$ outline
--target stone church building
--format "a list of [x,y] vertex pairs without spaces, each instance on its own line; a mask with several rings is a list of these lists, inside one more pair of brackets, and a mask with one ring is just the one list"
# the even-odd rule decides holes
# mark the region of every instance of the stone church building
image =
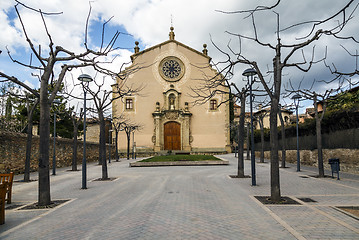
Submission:
[[[206,44],[202,52],[198,51],[175,40],[175,36],[172,26],[169,36],[169,40],[144,50],[140,51],[137,41],[134,53],[131,57],[132,65],[124,71],[130,72],[125,80],[118,79],[116,84],[124,84],[129,87],[141,88],[140,92],[114,100],[112,108],[114,121],[118,116],[122,115],[131,122],[141,126],[139,130],[134,133],[134,141],[131,135],[131,148],[135,141],[136,151],[156,152],[172,150],[181,152],[202,153],[220,153],[230,151],[229,117],[229,104],[219,104],[228,100],[228,94],[219,94],[215,95],[203,104],[194,104],[193,92],[191,89],[198,87],[198,84],[203,84],[205,80],[216,77],[219,73],[210,66],[210,58],[207,54]],[[127,144],[124,131],[119,133],[118,143],[120,151],[125,151]],[[137,67],[142,67],[137,71],[128,71]]]

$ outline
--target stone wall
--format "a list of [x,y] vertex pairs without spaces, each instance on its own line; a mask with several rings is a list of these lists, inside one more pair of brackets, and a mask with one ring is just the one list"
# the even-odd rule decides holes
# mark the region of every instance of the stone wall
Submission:
[[[356,174],[359,174],[359,149],[323,149],[323,161],[325,169],[330,170],[330,166],[328,163],[328,159],[333,158],[339,158],[340,162],[340,170],[343,171]],[[318,166],[317,160],[318,158],[317,150],[300,150],[300,161],[302,165]],[[296,163],[297,159],[297,150],[286,150],[286,161],[292,163]],[[265,151],[265,159],[270,159],[270,151]],[[256,157],[259,158],[260,156],[260,152],[256,151]],[[280,160],[281,162],[281,150],[279,153]]]
[[[24,171],[26,148],[26,134],[10,132],[4,132],[0,131],[0,172],[8,172],[12,171],[16,173],[23,173]],[[57,168],[71,166],[72,162],[72,151],[73,139],[56,138],[56,164]],[[86,158],[87,162],[97,162],[99,154],[99,144],[86,140]],[[39,152],[39,136],[33,136],[32,144],[31,161],[30,165],[31,171],[37,171]],[[83,141],[78,141],[77,160],[78,165],[82,163],[83,155]],[[138,149],[136,155],[138,157],[145,157],[155,155],[154,151],[145,149],[145,151]],[[50,138],[49,154],[50,158],[49,159],[50,169],[52,168],[53,152],[53,138]],[[125,150],[119,152],[119,157],[124,159],[127,155]],[[111,158],[114,159],[115,151],[114,145],[111,146]],[[106,153],[106,157],[108,160],[108,146],[107,144]],[[132,152],[129,157],[132,158]]]
[[[12,171],[16,173],[23,173],[24,171],[25,156],[26,150],[26,134],[7,132],[0,132],[0,172],[8,172]],[[72,145],[73,141],[69,139],[56,138],[56,166],[59,167],[71,166],[72,158]],[[39,136],[33,136],[31,156],[31,171],[37,171],[39,152]],[[98,161],[98,155],[99,144],[88,142],[86,144],[86,149],[87,161],[90,162]],[[78,140],[78,164],[81,164],[83,156],[83,142]],[[50,168],[52,168],[53,150],[53,138],[50,138],[50,147],[49,151],[50,159]]]

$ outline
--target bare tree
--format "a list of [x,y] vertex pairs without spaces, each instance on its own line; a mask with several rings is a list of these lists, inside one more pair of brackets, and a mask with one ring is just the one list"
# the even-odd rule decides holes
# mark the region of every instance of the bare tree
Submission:
[[[293,67],[305,72],[309,71],[314,64],[324,60],[322,59],[315,59],[314,51],[315,47],[313,46],[312,56],[309,59],[305,56],[304,49],[320,39],[323,35],[332,36],[343,39],[339,34],[346,25],[348,21],[352,18],[352,14],[347,15],[346,10],[353,4],[354,0],[350,0],[346,5],[331,16],[323,20],[298,23],[283,29],[280,28],[279,14],[275,10],[282,1],[278,0],[273,6],[259,6],[254,9],[242,11],[230,12],[225,12],[229,14],[245,14],[251,18],[254,32],[254,36],[248,36],[229,32],[232,36],[236,36],[240,41],[243,39],[251,41],[263,47],[268,48],[274,51],[272,70],[269,70],[269,73],[273,74],[273,84],[267,82],[263,73],[255,59],[249,59],[243,55],[242,49],[235,51],[229,47],[231,53],[235,55],[235,60],[232,60],[229,54],[225,54],[228,56],[227,64],[231,66],[238,64],[244,64],[252,66],[256,71],[261,82],[271,101],[270,124],[271,168],[271,200],[278,203],[281,199],[279,171],[279,158],[278,154],[279,146],[278,140],[277,119],[279,108],[283,71],[287,67]],[[255,20],[255,14],[267,11],[273,12],[277,17],[276,45],[274,45],[270,42],[263,42],[259,37],[257,30],[257,24]],[[284,31],[299,26],[308,26],[308,34],[292,44],[286,44],[282,42],[280,35]],[[340,15],[343,17],[337,25],[328,29],[324,29],[324,25]],[[302,51],[302,60],[296,61],[296,53]],[[233,69],[230,66],[226,69]]]
[[76,113],[72,107],[71,110],[70,108],[72,114],[70,116],[72,121],[73,129],[73,144],[72,163],[72,171],[77,171],[77,159],[78,133],[79,126],[81,122],[82,117],[84,113],[82,108],[81,108],[79,116],[76,115]]
[[122,115],[118,116],[115,116],[113,119],[112,125],[115,132],[115,157],[116,161],[119,161],[118,144],[118,135],[121,130],[123,125],[127,123],[129,120],[127,119]]
[[11,95],[14,99],[17,99],[20,104],[19,103],[17,107],[16,108],[20,116],[22,115],[26,115],[27,122],[23,129],[19,132],[22,132],[26,129],[27,134],[26,147],[24,167],[24,182],[29,182],[30,180],[30,172],[31,154],[33,130],[33,120],[34,114],[39,102],[39,99],[32,94],[27,93],[29,92],[21,93],[20,89],[17,90],[20,90],[15,92],[9,91],[7,94]]
[[39,98],[33,99],[30,98],[28,94],[26,96],[27,122],[28,122],[27,127],[27,132],[26,151],[25,163],[24,176],[24,182],[29,182],[30,180],[30,169],[31,155],[32,139],[33,133],[32,135],[33,127],[33,115],[36,108],[39,102]]
[[244,152],[245,124],[245,113],[246,99],[248,95],[248,89],[243,87],[240,91],[235,84],[231,84],[231,85],[237,92],[237,94],[236,94],[239,99],[241,106],[241,110],[239,118],[238,131],[238,159],[237,176],[235,177],[241,178],[245,178],[244,169]]
[[[248,83],[244,88],[240,89],[235,83],[230,81],[233,77],[233,69],[234,65],[227,66],[223,69],[219,69],[219,66],[213,62],[212,66],[216,68],[217,72],[214,76],[210,77],[203,73],[203,78],[197,79],[198,83],[195,87],[191,87],[191,91],[189,95],[194,99],[194,104],[203,104],[207,103],[210,99],[216,96],[231,96],[235,99],[239,100],[241,104],[241,110],[239,122],[238,127],[238,161],[237,176],[235,177],[241,178],[245,178],[244,171],[244,140],[245,136],[244,132],[245,118],[245,111],[246,99],[249,94],[249,90]],[[227,104],[232,99],[228,97],[221,97],[222,101],[217,103],[218,105],[217,107],[223,104]],[[200,69],[204,66],[194,66]],[[247,150],[248,148],[248,142],[247,144]]]
[[125,122],[124,124],[123,122],[121,129],[120,127],[120,131],[124,131],[126,133],[127,145],[127,160],[131,159],[130,158],[130,145],[131,133],[135,132],[140,130],[142,126],[140,124],[136,123],[129,122]]
[[[143,89],[142,85],[138,86],[130,85],[130,86],[126,84],[127,74],[132,73],[141,69],[141,68],[137,66],[126,70],[126,76],[123,71],[118,77],[119,79],[118,83],[112,85],[112,90],[104,90],[108,84],[108,79],[105,74],[101,77],[95,77],[94,81],[87,85],[81,83],[86,92],[91,95],[91,99],[94,103],[94,108],[89,108],[90,112],[97,114],[98,119],[100,124],[99,145],[99,162],[102,166],[102,180],[108,179],[108,175],[106,157],[106,135],[105,120],[106,122],[105,114],[109,109],[114,100],[130,95],[132,96],[138,94]],[[73,97],[75,97],[72,92],[68,93]],[[112,79],[109,80],[113,83]]]
[[286,168],[286,151],[287,147],[286,140],[286,136],[285,127],[287,123],[286,122],[283,118],[283,110],[284,110],[287,108],[282,105],[280,105],[278,115],[279,118],[281,123],[281,133],[282,149],[282,153],[281,168]]
[[[59,90],[67,72],[75,68],[90,67],[105,74],[116,76],[117,74],[103,67],[101,57],[106,56],[115,50],[114,46],[120,33],[116,32],[108,44],[96,51],[89,49],[87,43],[87,31],[89,20],[88,16],[85,32],[84,51],[80,53],[73,52],[61,46],[56,46],[51,35],[48,27],[46,23],[46,17],[61,14],[59,13],[47,13],[41,10],[37,10],[26,5],[16,0],[15,10],[20,21],[21,26],[30,50],[40,64],[38,67],[34,62],[26,63],[21,62],[13,58],[8,50],[9,57],[14,63],[31,70],[40,72],[40,93],[28,85],[18,77],[10,76],[3,72],[0,72],[0,78],[14,82],[39,98],[40,108],[40,138],[39,161],[39,172],[38,205],[42,206],[51,204],[50,190],[49,163],[50,110],[50,106]],[[46,52],[39,46],[38,50],[28,34],[20,13],[18,9],[22,7],[27,10],[37,12],[41,17],[43,26],[48,38],[48,48]],[[61,69],[58,73],[55,69]],[[53,91],[49,92],[51,86]],[[91,12],[90,6],[89,17]]]
[[[308,89],[300,89],[300,85],[299,84],[298,90],[293,91],[293,87],[292,85],[292,90],[288,91],[291,93],[298,93],[304,98],[310,100],[312,100],[314,104],[314,108],[316,125],[316,139],[318,155],[318,167],[319,177],[324,177],[323,154],[323,150],[321,125],[326,109],[328,101],[334,99],[332,95],[337,92],[338,92],[341,87],[341,83],[338,89],[328,89],[326,90],[322,93],[318,93],[317,91],[313,90],[313,87],[315,82],[314,80],[312,86]],[[321,112],[318,108],[318,105],[319,101],[321,103],[322,107]]]
[[260,127],[261,143],[260,158],[260,162],[263,163],[264,163],[264,118],[268,115],[269,111],[265,106],[266,106],[264,101],[263,101],[259,104],[258,105],[258,111],[256,115],[256,118]]

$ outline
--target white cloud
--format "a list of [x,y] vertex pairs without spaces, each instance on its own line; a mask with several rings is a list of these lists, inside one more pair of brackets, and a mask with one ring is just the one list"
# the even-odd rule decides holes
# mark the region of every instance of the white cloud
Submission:
[[[222,1],[214,0],[130,0],[97,0],[91,2],[92,7],[91,24],[95,21],[103,22],[114,16],[109,25],[114,28],[121,26],[134,36],[133,40],[140,40],[142,48],[149,47],[167,40],[172,17],[173,24],[177,40],[194,48],[201,51],[203,43],[207,43],[210,57],[216,62],[225,58],[210,42],[210,34],[215,43],[224,50],[228,52],[227,45],[230,41],[233,49],[239,51],[238,39],[234,36],[228,35],[225,31],[253,36],[253,30],[251,18],[244,18],[246,14],[226,14],[217,12],[216,10],[232,11],[251,9],[257,5],[273,4],[275,1],[260,0],[256,1],[244,0],[226,0]],[[23,0],[23,2],[36,9],[41,9],[46,12],[64,12],[60,15],[45,16],[48,28],[56,44],[77,52],[81,51],[83,47],[85,24],[89,8],[89,0],[45,0]],[[327,1],[297,0],[287,0],[282,2],[276,10],[280,15],[280,28],[284,28],[300,22],[315,20],[322,20],[333,14],[349,1],[325,0]],[[0,34],[0,49],[4,51],[4,46],[8,45],[12,49],[18,51],[26,44],[21,32],[21,27],[17,19],[9,19],[9,11],[15,2],[9,1],[2,1],[0,15],[0,31],[7,34]],[[339,67],[347,70],[355,68],[355,59],[351,58],[339,45],[337,40],[326,37],[315,43],[317,52],[315,56],[319,58],[325,54],[325,47],[328,46],[328,64],[333,62]],[[263,42],[276,43],[276,15],[272,12],[267,13],[261,12],[255,15],[255,20],[259,36]],[[20,7],[25,22],[31,37],[38,44],[42,44],[44,51],[49,42],[38,14]],[[263,70],[271,66],[274,53],[272,49],[260,47],[250,41],[242,41],[242,52],[250,58],[257,61]],[[291,78],[295,83],[303,79],[308,84],[314,79],[324,79],[330,77],[327,69],[320,64],[311,71],[306,73],[290,69],[285,70],[284,82]],[[302,25],[281,33],[281,40],[287,44],[293,43],[298,36],[303,36],[308,33],[307,25]],[[354,18],[346,27],[345,33],[359,38],[358,19]],[[115,68],[120,66],[122,62],[129,61],[130,52],[121,51],[121,58],[116,59]],[[240,65],[236,67],[236,81],[242,81],[241,72],[248,67]],[[350,51],[355,51],[358,45],[346,40],[345,45]],[[311,54],[312,48],[308,48],[305,52],[308,61]],[[100,33],[101,29],[91,29],[91,34]],[[333,26],[338,23],[331,20],[328,24]],[[0,61],[2,64],[5,53],[0,55]],[[134,42],[130,42],[126,46],[134,46]],[[299,59],[303,56],[298,54],[295,59]],[[95,44],[93,39],[88,43]]]
[[21,42],[22,37],[22,33],[17,29],[12,26],[12,22],[8,17],[8,9],[2,8],[2,10],[0,10],[0,33],[1,31],[0,38],[0,50],[4,50],[8,46],[10,50],[14,50],[13,47],[15,45],[20,45],[24,46],[26,42],[22,41]]

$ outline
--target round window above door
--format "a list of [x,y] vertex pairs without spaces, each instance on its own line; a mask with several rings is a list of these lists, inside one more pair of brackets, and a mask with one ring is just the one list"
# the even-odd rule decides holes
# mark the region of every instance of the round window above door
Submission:
[[185,72],[185,70],[184,65],[182,61],[176,57],[172,56],[164,58],[160,63],[159,66],[159,72],[162,78],[163,78],[167,81],[173,82],[178,81],[182,78]]

